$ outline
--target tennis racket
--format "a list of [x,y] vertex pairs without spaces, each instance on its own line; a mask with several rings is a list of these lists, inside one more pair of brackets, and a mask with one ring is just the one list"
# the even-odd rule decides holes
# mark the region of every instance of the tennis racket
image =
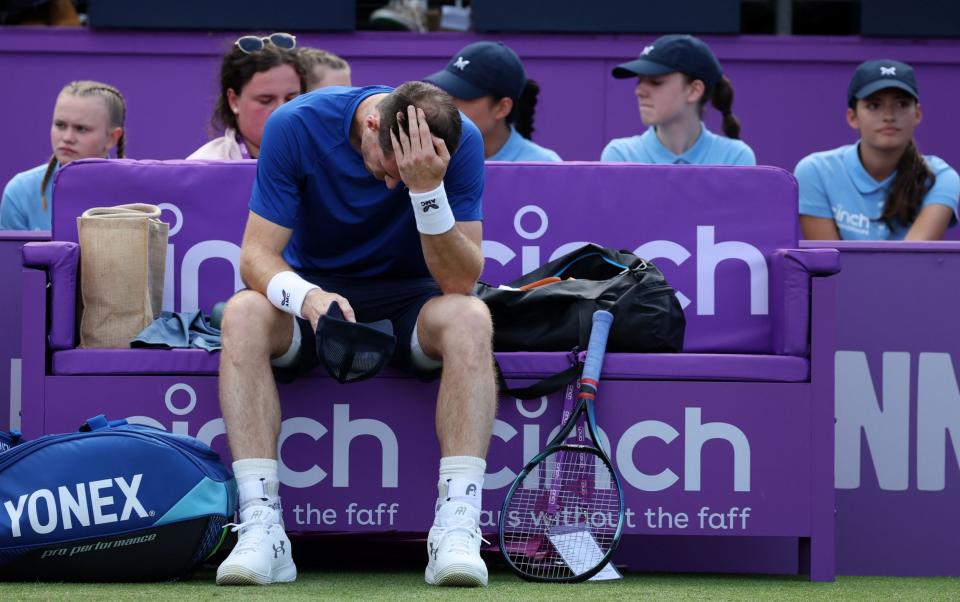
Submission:
[[[607,339],[613,316],[608,311],[600,310],[593,314],[593,324],[575,408],[569,413],[557,435],[526,464],[509,489],[502,507],[499,528],[500,548],[511,569],[524,579],[542,582],[575,582],[587,580],[601,570],[613,554],[619,542],[624,523],[624,505],[619,479],[601,446],[596,425],[594,406]],[[576,444],[564,442],[585,415],[590,442],[581,435]]]

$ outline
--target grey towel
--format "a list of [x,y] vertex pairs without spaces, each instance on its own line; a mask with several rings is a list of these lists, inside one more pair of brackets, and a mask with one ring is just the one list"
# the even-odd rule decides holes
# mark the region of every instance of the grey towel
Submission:
[[217,351],[222,348],[220,330],[210,325],[207,318],[199,311],[174,313],[165,311],[131,341],[130,346],[136,348],[162,348],[166,349],[189,348],[199,348],[210,352]]

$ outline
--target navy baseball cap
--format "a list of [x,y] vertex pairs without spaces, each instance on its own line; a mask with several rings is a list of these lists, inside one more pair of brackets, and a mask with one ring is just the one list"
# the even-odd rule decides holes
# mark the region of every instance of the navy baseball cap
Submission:
[[525,71],[519,57],[512,49],[500,42],[483,41],[468,45],[453,57],[444,69],[425,78],[425,81],[432,83],[456,98],[470,100],[486,96],[493,96],[497,98],[509,97],[517,102],[527,82]]
[[722,78],[722,70],[718,60],[705,42],[693,36],[672,34],[660,37],[651,44],[646,46],[638,59],[619,65],[612,70],[614,78],[623,79],[641,76],[649,76],[680,72],[701,80],[710,88]]
[[880,90],[894,88],[905,91],[915,99],[919,99],[914,69],[905,63],[893,60],[884,59],[867,61],[857,67],[848,87],[848,103],[852,104],[855,100],[865,98]]
[[334,302],[320,318],[316,329],[315,342],[318,361],[330,375],[341,383],[353,382],[375,376],[391,358],[395,349],[396,341],[391,322],[387,320],[369,323],[351,322],[346,319],[338,303]]

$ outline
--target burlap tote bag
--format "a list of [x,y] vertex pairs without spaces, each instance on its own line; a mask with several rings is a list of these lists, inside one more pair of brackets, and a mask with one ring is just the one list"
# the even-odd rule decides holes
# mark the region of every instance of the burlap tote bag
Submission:
[[160,208],[149,204],[128,204],[114,207],[92,208],[87,210],[77,219],[81,254],[81,308],[80,347],[91,348],[127,348],[131,340],[157,317],[161,309],[164,281],[165,260],[169,226],[160,220]]

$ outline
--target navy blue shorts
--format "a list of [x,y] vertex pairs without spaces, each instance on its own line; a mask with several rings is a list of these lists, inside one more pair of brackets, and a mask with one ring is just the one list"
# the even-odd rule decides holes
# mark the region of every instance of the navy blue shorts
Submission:
[[[439,369],[425,371],[411,362],[411,339],[421,308],[431,299],[443,294],[433,278],[350,278],[301,272],[303,278],[319,286],[325,291],[339,294],[349,301],[358,322],[373,322],[388,318],[392,323],[397,343],[390,365],[412,374],[424,380],[434,380],[440,373]],[[273,367],[276,379],[280,382],[288,382],[315,369],[320,364],[316,355],[315,332],[308,320],[296,318],[301,334],[300,351],[294,364],[283,368]]]

